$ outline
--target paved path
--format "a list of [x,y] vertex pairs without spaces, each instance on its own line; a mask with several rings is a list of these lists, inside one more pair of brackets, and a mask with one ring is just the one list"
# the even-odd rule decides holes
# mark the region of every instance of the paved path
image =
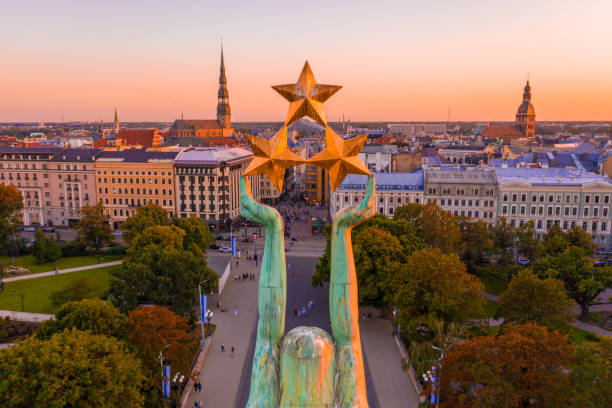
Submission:
[[[95,264],[59,270],[57,274],[63,274],[105,267],[119,265],[122,263],[122,260],[108,262]],[[29,279],[33,279],[42,277],[56,275],[55,271],[48,271],[50,272],[45,272],[11,277],[3,278],[3,282],[10,282]]]
[[24,312],[5,310],[0,310],[0,318],[8,317],[12,320],[31,322],[42,322],[54,318],[54,314],[50,314],[34,313]]
[[360,323],[360,328],[364,349],[368,361],[380,407],[389,408],[417,408],[419,402],[418,397],[408,376],[402,366],[401,357],[396,345],[392,334],[393,328],[389,320],[377,318],[378,313],[374,310],[372,320]]
[[[597,334],[603,336],[609,337],[612,336],[612,332],[601,328],[595,325],[590,324],[583,322],[579,320],[575,320],[570,324],[574,327]],[[592,311],[603,310],[611,310],[609,303],[602,305],[595,305],[590,308]],[[495,302],[499,302],[500,297],[496,295],[488,293],[485,293],[486,297],[490,300]],[[575,312],[577,310],[574,308]]]

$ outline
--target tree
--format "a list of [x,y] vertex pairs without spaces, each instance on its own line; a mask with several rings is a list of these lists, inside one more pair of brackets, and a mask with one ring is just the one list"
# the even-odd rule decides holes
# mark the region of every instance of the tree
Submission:
[[12,185],[6,186],[0,183],[0,250],[5,251],[10,247],[11,241],[15,240],[18,232],[22,225],[21,212],[20,212],[23,207],[23,199],[18,189]]
[[78,239],[86,245],[87,247],[94,248],[96,253],[99,253],[100,249],[112,241],[112,236],[110,227],[104,215],[104,207],[102,203],[98,203],[94,206],[85,206],[81,208],[81,213],[82,217],[77,224],[78,235]]
[[597,342],[585,342],[575,348],[574,353],[575,361],[571,368],[570,377],[572,384],[572,389],[573,393],[572,398],[573,402],[572,407],[581,408],[603,408],[612,406],[612,393],[610,390],[610,384],[612,384],[612,340],[605,338]]
[[185,233],[183,245],[185,249],[189,249],[193,244],[203,251],[206,251],[211,243],[215,241],[215,239],[205,222],[200,218],[192,214],[189,218],[185,218],[175,217],[173,220],[173,225],[185,231]]
[[480,220],[475,222],[460,216],[457,220],[457,224],[459,228],[461,240],[460,239],[459,251],[463,260],[465,261],[469,271],[473,271],[475,266],[480,266],[484,257],[489,254],[493,247],[490,234],[487,225]]
[[573,321],[572,308],[572,300],[568,297],[562,282],[553,278],[540,279],[529,269],[522,269],[514,276],[507,289],[500,297],[501,308],[497,313],[511,323],[520,323],[535,322],[542,325],[550,326],[560,329],[567,329],[567,324]]
[[404,327],[413,327],[420,324],[428,324],[436,320],[443,320],[447,322],[457,322],[484,316],[484,287],[478,278],[466,272],[465,266],[461,261],[457,254],[445,254],[439,248],[417,250],[409,257],[407,263],[401,267],[394,277],[393,285],[395,298],[394,303],[399,311],[397,321]]
[[110,408],[123,407],[130,408],[143,406],[143,397],[140,391],[141,386],[145,379],[139,361],[127,351],[124,344],[118,340],[73,329],[56,334],[46,341],[31,337],[13,347],[0,351],[0,391],[3,406],[18,407],[48,407],[52,408],[71,407],[103,407]]
[[129,329],[127,339],[146,366],[149,372],[149,387],[159,387],[159,382],[154,374],[160,371],[158,356],[161,350],[163,352],[165,364],[171,365],[174,372],[188,373],[190,369],[193,355],[198,346],[200,337],[191,330],[187,321],[167,308],[160,306],[153,306],[149,307],[141,307],[130,312],[128,318]]
[[423,206],[413,203],[403,206],[397,208],[394,215],[394,220],[404,220],[414,224],[418,235],[428,246],[440,248],[445,252],[450,252],[454,250],[460,239],[460,234],[459,229],[455,222],[453,215],[449,212],[442,209],[434,202],[430,202]]
[[121,339],[125,338],[127,330],[127,318],[122,314],[111,304],[98,299],[86,299],[79,301],[73,301],[65,304],[56,312],[55,319],[44,322],[38,330],[37,337],[43,339],[47,339],[56,333],[62,332],[63,330],[75,328],[82,331],[90,331],[94,334]]
[[64,288],[58,290],[51,293],[50,298],[52,305],[57,308],[68,302],[81,300],[85,298],[92,297],[96,294],[91,280],[88,276],[82,276],[67,284]]
[[514,246],[514,241],[516,232],[513,226],[503,217],[499,217],[499,218],[492,231],[494,247],[500,251],[504,251],[508,248]]
[[544,252],[550,256],[556,256],[560,254],[567,249],[570,244],[569,243],[565,234],[558,225],[552,225],[548,232],[544,235],[542,244]]
[[566,337],[533,323],[522,325],[511,325],[505,328],[499,336],[476,336],[450,350],[442,362],[440,408],[471,408],[498,407],[502,408],[541,407],[563,407],[569,405],[569,377],[567,373],[572,359],[571,350]]
[[592,256],[594,253],[594,245],[593,240],[590,234],[585,230],[581,227],[577,226],[573,226],[565,235],[566,239],[570,245],[582,248],[587,256]]
[[135,236],[132,246],[123,261],[121,272],[116,276],[120,279],[112,282],[107,294],[109,300],[122,311],[127,311],[136,308],[141,300],[169,307],[179,314],[187,316],[193,313],[193,305],[198,289],[198,284],[206,280],[205,291],[213,291],[217,286],[218,276],[208,267],[200,249],[184,250],[183,245],[184,231],[174,226],[150,226],[140,234]]
[[533,221],[527,221],[524,225],[520,226],[516,229],[516,237],[518,241],[518,247],[519,253],[526,257],[528,259],[533,262],[539,257],[542,250],[540,242],[536,238],[535,234],[535,230]]
[[62,253],[60,244],[52,237],[48,237],[38,228],[35,233],[35,240],[31,250],[33,256],[37,264],[52,263],[55,269],[55,262],[61,257]]
[[151,226],[168,226],[170,223],[166,210],[160,206],[155,204],[150,203],[138,208],[135,215],[127,218],[125,222],[120,226],[123,232],[123,236],[126,242],[131,243],[135,236],[141,233],[147,228]]
[[612,285],[612,267],[608,266],[599,267],[595,267],[592,260],[586,256],[583,248],[571,246],[558,255],[542,259],[533,265],[535,272],[542,276],[551,276],[560,279],[563,283],[570,297],[576,301],[581,307],[581,313],[580,318],[584,320],[588,319],[589,311],[589,307],[601,292]]

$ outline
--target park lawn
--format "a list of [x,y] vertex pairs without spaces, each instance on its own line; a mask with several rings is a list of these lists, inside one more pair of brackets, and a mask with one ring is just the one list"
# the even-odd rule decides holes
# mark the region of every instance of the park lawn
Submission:
[[488,299],[486,300],[485,309],[486,315],[491,318],[494,318],[496,313],[500,306],[500,303]]
[[597,335],[588,331],[575,327],[571,327],[569,334],[569,339],[568,337],[569,342],[575,345],[579,345],[587,341],[599,341]]
[[491,294],[498,295],[498,296],[506,290],[508,286],[508,282],[500,278],[488,277],[490,278],[481,278],[481,280],[485,286],[486,292]]
[[[73,257],[62,257],[56,264],[58,269],[65,269],[96,264],[98,263],[98,258],[95,256],[75,256]],[[40,264],[36,264],[32,255],[24,255],[26,256],[15,257],[15,265],[24,267],[28,269],[33,273],[54,271],[52,263]],[[112,256],[107,256],[103,255],[99,258],[101,262],[106,262],[119,259],[122,257]],[[7,256],[0,256],[0,264],[6,266],[11,265],[11,258]]]
[[50,295],[54,292],[64,288],[69,283],[83,276],[90,276],[90,282],[95,291],[96,296],[102,296],[113,278],[112,272],[119,270],[120,266],[117,265],[58,275],[55,275],[32,279],[28,279],[5,283],[2,291],[0,294],[0,309],[5,310],[10,310],[21,311],[21,300],[19,294],[24,293],[24,312],[53,314],[56,310],[52,305],[50,299]]

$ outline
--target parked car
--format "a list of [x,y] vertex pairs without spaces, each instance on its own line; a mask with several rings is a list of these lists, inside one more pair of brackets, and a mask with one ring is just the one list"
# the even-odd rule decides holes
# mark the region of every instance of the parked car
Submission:
[[249,243],[253,240],[251,238],[247,237],[245,239],[244,237],[241,241],[241,242],[245,243]]
[[612,255],[612,249],[607,249],[605,250],[601,250],[597,251],[597,254],[600,255]]
[[522,257],[518,257],[517,259],[517,263],[520,265],[525,266],[529,264],[530,262],[530,260],[526,258]]
[[217,239],[215,240],[223,240],[223,236],[219,235],[218,234],[215,238]]
[[214,244],[212,244],[208,247],[211,249],[218,249],[221,247],[218,245],[213,243]]
[[42,231],[47,233],[51,233],[55,232],[55,228],[52,226],[44,226],[43,228],[42,226]]
[[116,231],[112,232],[112,235],[117,236],[122,236],[122,231]]
[[219,251],[223,253],[231,253],[231,248],[229,247],[224,246],[220,248]]
[[27,226],[23,228],[23,231],[29,232],[33,232],[36,231],[36,227],[32,226]]

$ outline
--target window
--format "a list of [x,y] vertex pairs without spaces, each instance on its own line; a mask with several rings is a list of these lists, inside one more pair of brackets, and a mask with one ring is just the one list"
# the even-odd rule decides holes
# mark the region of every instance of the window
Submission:
[[609,203],[609,197],[610,196],[606,195],[604,197],[604,203],[607,204]]
[[526,196],[527,198],[526,194],[521,194],[521,201],[524,202],[526,201]]
[[588,217],[589,213],[589,208],[587,207],[588,208],[584,208],[583,212],[583,216]]
[[516,206],[512,206],[511,209],[511,214],[514,215],[516,214]]
[[504,194],[503,197],[503,201],[506,202],[508,201],[508,194]]
[[553,198],[554,198],[552,194],[551,193],[548,197],[548,202],[553,202]]
[[588,203],[586,204],[590,203],[590,195],[586,195],[585,198],[585,203]]
[[543,221],[539,220],[537,222],[537,229],[542,229],[542,222]]
[[521,215],[525,215],[526,211],[526,207],[525,206],[521,206],[520,209],[520,213]]
[[536,206],[531,206],[531,215],[536,215]]
[[595,195],[594,198],[594,202],[595,204],[599,204],[600,200],[600,196],[599,195]]
[[534,193],[531,198],[532,198],[532,202],[536,202],[537,201],[537,197]]
[[512,194],[512,201],[515,202],[517,201],[517,196],[519,196],[515,193],[516,194]]
[[603,214],[601,214],[605,217],[609,216],[608,215],[608,208],[603,208]]
[[566,195],[565,197],[565,201],[566,203],[570,203],[571,199],[571,196],[570,195]]
[[549,206],[547,209],[547,213],[550,217],[551,216],[553,211],[553,207]]
[[561,208],[557,206],[556,208],[555,206],[555,215],[560,215],[561,209]]
[[602,222],[601,225],[601,231],[607,231],[607,224],[606,222]]
[[503,206],[502,207],[502,214],[505,214],[503,215],[507,214],[507,206],[505,205]]
[[594,217],[598,217],[598,212],[599,208],[593,208],[593,215]]

